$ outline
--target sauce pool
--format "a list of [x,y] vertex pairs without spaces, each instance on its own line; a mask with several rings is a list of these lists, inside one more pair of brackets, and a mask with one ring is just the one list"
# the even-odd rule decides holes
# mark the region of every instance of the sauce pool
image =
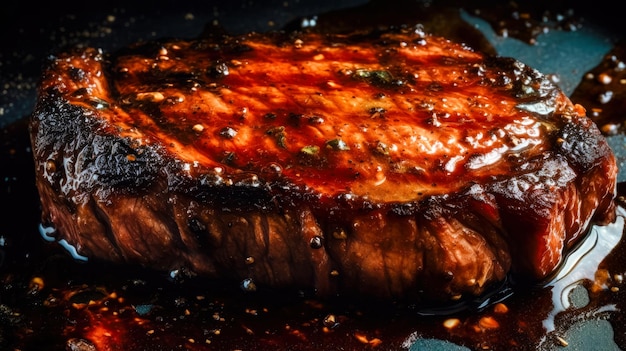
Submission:
[[[0,161],[3,166],[0,198],[5,209],[0,229],[0,312],[0,346],[24,350],[35,349],[44,343],[52,350],[64,350],[67,346],[85,350],[145,350],[165,346],[193,350],[238,349],[274,350],[295,347],[302,350],[315,350],[324,345],[349,349],[369,346],[384,350],[446,342],[474,349],[502,350],[526,345],[548,349],[575,343],[584,328],[593,325],[595,342],[603,342],[609,347],[626,346],[623,310],[625,301],[623,279],[626,269],[622,236],[625,212],[619,205],[617,222],[608,226],[593,228],[588,237],[570,256],[560,272],[544,286],[509,286],[483,300],[472,301],[465,305],[430,311],[392,302],[375,304],[347,299],[321,301],[314,298],[311,292],[299,291],[278,292],[260,289],[253,293],[244,291],[234,282],[205,281],[182,272],[155,272],[136,267],[122,267],[94,261],[83,262],[75,259],[60,245],[50,243],[37,234],[40,211],[33,179],[29,141],[25,121],[21,121],[2,130],[3,142]],[[626,197],[624,186],[620,183],[618,203]]]

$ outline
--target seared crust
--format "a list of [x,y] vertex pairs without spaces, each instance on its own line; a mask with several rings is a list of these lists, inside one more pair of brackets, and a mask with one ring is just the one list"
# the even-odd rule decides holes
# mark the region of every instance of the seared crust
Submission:
[[546,76],[512,59],[486,56],[446,40],[417,32],[386,32],[366,35],[325,35],[306,33],[279,33],[143,43],[109,55],[90,48],[53,57],[42,79],[39,100],[30,125],[44,222],[57,228],[57,239],[67,239],[84,256],[121,262],[134,262],[165,270],[185,268],[202,275],[245,279],[268,286],[315,288],[321,295],[352,294],[420,301],[455,299],[463,295],[479,295],[510,272],[543,280],[557,268],[567,250],[580,241],[591,223],[605,224],[613,220],[616,168],[614,156],[596,126]]

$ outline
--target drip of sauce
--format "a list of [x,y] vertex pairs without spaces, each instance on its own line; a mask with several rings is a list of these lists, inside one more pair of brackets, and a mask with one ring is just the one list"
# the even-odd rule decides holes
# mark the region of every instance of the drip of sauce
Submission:
[[[571,254],[558,275],[545,286],[504,290],[487,298],[445,310],[426,311],[391,302],[373,304],[351,299],[318,301],[307,291],[276,292],[257,287],[254,292],[227,282],[206,282],[180,270],[172,276],[135,267],[121,267],[90,260],[81,264],[58,245],[48,245],[54,238],[50,228],[41,227],[42,241],[35,242],[39,212],[37,194],[34,186],[27,127],[22,121],[2,131],[7,136],[0,162],[4,164],[0,197],[9,219],[25,216],[25,221],[3,221],[1,232],[6,236],[1,251],[0,279],[3,283],[1,304],[7,313],[21,316],[0,322],[0,331],[17,333],[10,346],[25,349],[37,347],[42,339],[49,339],[49,350],[61,350],[78,345],[145,350],[166,345],[183,345],[189,350],[253,347],[258,350],[286,349],[297,345],[303,350],[313,350],[322,345],[351,349],[377,345],[381,349],[417,348],[425,345],[453,350],[465,345],[470,349],[506,349],[521,345],[538,345],[547,349],[574,343],[579,331],[591,324],[603,327],[604,336],[601,340],[609,346],[626,346],[623,311],[625,300],[622,277],[626,270],[626,257],[620,254],[625,249],[622,239],[625,211],[620,206],[618,219],[613,225],[593,229],[587,239]],[[45,322],[51,316],[67,316],[52,324]],[[620,196],[626,196],[622,182],[619,189]],[[0,346],[9,345],[5,339]]]
[[570,300],[572,292],[580,286],[581,282],[586,281],[595,282],[595,276],[600,268],[602,262],[618,244],[622,238],[624,225],[624,218],[626,212],[622,207],[618,207],[618,216],[616,221],[610,225],[601,227],[595,226],[591,229],[586,239],[582,242],[578,248],[569,254],[560,270],[554,279],[547,283],[546,287],[552,291],[552,300],[553,308],[546,319],[542,322],[547,333],[555,331],[555,317],[559,314],[571,308],[573,304]]

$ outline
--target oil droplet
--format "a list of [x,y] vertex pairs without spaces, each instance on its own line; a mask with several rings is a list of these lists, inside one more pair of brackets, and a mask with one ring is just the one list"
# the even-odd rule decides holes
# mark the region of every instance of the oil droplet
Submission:
[[602,104],[606,104],[610,102],[613,96],[613,91],[610,91],[610,90],[603,93],[598,96],[598,102]]
[[283,168],[282,167],[282,166],[276,163],[270,163],[267,168],[267,169],[273,173],[279,174],[282,173]]
[[335,315],[333,314],[329,314],[324,318],[323,322],[324,326],[325,326],[332,329],[338,326],[338,323]]
[[600,73],[597,78],[600,83],[604,85],[607,85],[611,83],[612,79],[612,78],[609,74],[605,73]]
[[44,279],[38,276],[34,276],[29,283],[29,290],[31,293],[35,293],[41,291],[44,287]]
[[447,329],[452,329],[460,325],[460,320],[457,318],[451,318],[449,319],[448,319],[443,322],[443,326]]
[[48,173],[52,173],[56,172],[56,165],[54,161],[52,160],[48,160],[45,165],[46,172]]
[[318,249],[322,248],[323,244],[323,238],[320,236],[315,236],[311,238],[310,243],[310,247],[314,249]]
[[336,229],[338,230],[333,231],[333,236],[334,238],[339,240],[343,240],[347,239],[347,235],[346,231],[342,228]]
[[252,292],[256,291],[257,288],[255,283],[254,282],[251,278],[245,278],[241,283],[241,289],[246,292]]
[[507,306],[503,303],[497,303],[494,307],[494,312],[500,314],[504,314],[508,312],[509,310]]
[[499,323],[494,318],[489,316],[485,316],[485,317],[480,318],[478,325],[483,329],[495,329],[499,328]]

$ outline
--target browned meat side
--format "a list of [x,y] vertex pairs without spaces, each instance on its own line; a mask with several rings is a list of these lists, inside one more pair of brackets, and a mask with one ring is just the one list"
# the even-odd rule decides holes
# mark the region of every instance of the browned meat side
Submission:
[[511,58],[489,57],[456,43],[416,31],[343,35],[303,33],[268,33],[140,43],[113,54],[89,48],[54,56],[43,76],[31,125],[33,150],[45,224],[55,227],[54,239],[67,241],[82,256],[118,262],[136,263],[162,270],[184,269],[209,277],[251,279],[257,286],[313,288],[322,296],[353,295],[421,301],[445,301],[481,294],[511,273],[535,280],[545,279],[559,266],[565,253],[584,237],[589,225],[612,222],[617,168],[611,150],[582,107],[574,104],[544,75]]

